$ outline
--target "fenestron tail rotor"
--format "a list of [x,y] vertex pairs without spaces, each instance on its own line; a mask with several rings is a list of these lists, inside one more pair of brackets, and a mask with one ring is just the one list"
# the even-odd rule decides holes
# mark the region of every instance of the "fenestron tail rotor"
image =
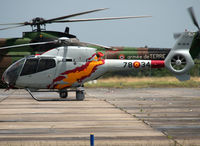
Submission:
[[62,23],[77,22],[94,21],[111,20],[122,19],[126,19],[139,18],[152,17],[150,16],[131,16],[115,17],[97,18],[79,19],[67,19],[69,18],[82,15],[96,12],[101,11],[108,9],[109,8],[99,8],[101,9],[96,9],[88,11],[81,12],[68,15],[60,17],[53,18],[51,19],[47,19],[47,20],[43,18],[39,17],[37,17],[33,19],[29,22],[14,23],[10,23],[0,24],[1,25],[11,25],[11,26],[4,28],[0,28],[0,30],[4,30],[9,29],[20,27],[26,26],[28,25],[33,27],[37,27],[37,31],[41,31],[41,25],[44,25],[54,23]]

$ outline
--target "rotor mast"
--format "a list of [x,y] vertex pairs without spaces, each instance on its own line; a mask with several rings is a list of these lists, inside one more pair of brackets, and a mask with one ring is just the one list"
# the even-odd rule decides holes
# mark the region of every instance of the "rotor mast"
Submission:
[[[37,18],[32,19],[32,21],[30,25],[31,25],[32,29],[33,30],[35,31],[36,30],[38,32],[40,32],[42,30],[41,27],[43,24],[44,26],[43,30],[47,30],[46,29],[45,25],[46,27],[45,20],[46,19],[39,17],[35,17]],[[32,28],[35,27],[37,28],[35,30]],[[28,23],[28,22],[27,21],[27,23]]]

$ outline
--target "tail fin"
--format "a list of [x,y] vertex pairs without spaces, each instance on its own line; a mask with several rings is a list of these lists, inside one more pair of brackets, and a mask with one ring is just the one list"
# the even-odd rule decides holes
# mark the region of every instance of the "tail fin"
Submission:
[[200,55],[200,33],[198,32],[196,32],[194,36],[194,39],[191,46],[190,53],[193,59],[195,59],[199,57]]
[[166,68],[168,68],[176,77],[177,78],[181,81],[189,80],[190,78],[189,72],[192,67],[194,66],[194,62],[192,57],[189,51],[190,51],[191,46],[194,39],[194,33],[190,32],[184,32],[179,35],[181,36],[178,36],[176,43],[168,55],[165,60],[165,64]]

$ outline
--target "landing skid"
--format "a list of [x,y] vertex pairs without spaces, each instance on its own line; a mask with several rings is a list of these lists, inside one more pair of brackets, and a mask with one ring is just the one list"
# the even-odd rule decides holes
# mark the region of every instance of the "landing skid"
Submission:
[[[77,90],[70,90],[66,91],[67,93],[70,92],[76,92],[76,100],[79,101],[83,101],[85,97],[85,95],[84,88],[80,87],[80,88],[75,89]],[[30,90],[31,89],[27,88],[26,89],[33,99],[37,101],[69,101],[69,99],[64,98],[60,97],[62,98],[48,99],[40,99],[34,96]],[[47,92],[45,91],[38,91],[41,92]],[[51,90],[50,92],[52,92]]]

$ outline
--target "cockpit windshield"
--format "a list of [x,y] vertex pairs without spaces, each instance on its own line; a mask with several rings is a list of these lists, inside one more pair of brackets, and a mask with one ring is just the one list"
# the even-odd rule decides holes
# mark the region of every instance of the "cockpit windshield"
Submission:
[[16,62],[12,65],[4,72],[3,76],[3,80],[8,84],[14,86],[17,79],[24,63],[25,62],[25,58],[22,59]]

